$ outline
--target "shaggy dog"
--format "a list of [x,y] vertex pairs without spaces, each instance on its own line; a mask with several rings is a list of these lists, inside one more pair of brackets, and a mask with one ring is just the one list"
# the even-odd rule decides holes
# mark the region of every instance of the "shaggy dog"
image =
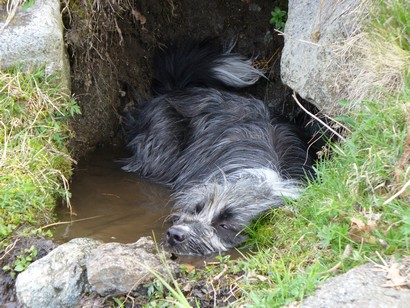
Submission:
[[250,60],[232,52],[232,47],[220,46],[212,41],[206,40],[199,42],[181,41],[158,52],[154,59],[154,77],[152,85],[156,97],[137,105],[127,118],[127,131],[130,138],[129,147],[133,154],[127,160],[123,170],[137,173],[148,180],[166,185],[172,189],[175,205],[172,215],[174,225],[167,231],[167,243],[176,254],[190,254],[203,255],[227,250],[239,245],[245,239],[246,227],[264,211],[284,205],[284,198],[296,199],[301,193],[303,178],[312,174],[313,159],[309,153],[304,132],[297,127],[278,118],[272,118],[264,102],[251,97],[239,95],[235,90],[254,84],[263,74],[253,66]]

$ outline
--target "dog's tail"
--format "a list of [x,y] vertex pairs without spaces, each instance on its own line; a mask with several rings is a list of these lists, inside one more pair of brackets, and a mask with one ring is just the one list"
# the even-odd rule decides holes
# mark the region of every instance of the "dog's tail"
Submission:
[[192,87],[242,88],[254,84],[264,73],[252,65],[252,60],[232,52],[234,43],[223,46],[214,40],[206,39],[208,40],[198,41],[180,40],[157,52],[154,58],[154,76],[152,84],[152,89],[155,94],[165,94],[172,91]]

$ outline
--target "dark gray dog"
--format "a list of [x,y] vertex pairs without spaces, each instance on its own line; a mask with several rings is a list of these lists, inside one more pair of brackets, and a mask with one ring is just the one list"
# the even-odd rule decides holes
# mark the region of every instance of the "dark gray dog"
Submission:
[[301,183],[306,174],[312,174],[312,157],[308,154],[307,145],[303,132],[293,125],[272,117],[262,101],[235,93],[235,89],[252,85],[262,76],[261,72],[252,66],[251,61],[209,40],[198,42],[181,41],[159,52],[154,59],[154,71],[153,90],[157,97],[139,104],[128,116],[127,126],[130,139],[129,147],[133,154],[126,162],[124,170],[137,173],[151,181],[169,186],[174,193],[175,205],[172,216],[174,225],[167,231],[167,242],[176,254],[207,254],[227,250],[239,245],[245,239],[246,227],[263,212],[283,205],[283,198],[297,198],[301,191]]

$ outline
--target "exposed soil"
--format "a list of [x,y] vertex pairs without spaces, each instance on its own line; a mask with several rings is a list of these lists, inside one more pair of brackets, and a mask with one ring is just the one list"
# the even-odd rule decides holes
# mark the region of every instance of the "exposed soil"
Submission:
[[[203,1],[182,0],[152,1],[148,0],[134,1],[121,1],[117,0],[97,1],[91,6],[88,1],[82,0],[79,5],[69,4],[69,9],[65,11],[66,39],[71,61],[72,75],[72,90],[81,106],[82,114],[73,123],[76,136],[71,145],[78,158],[99,144],[122,143],[121,116],[125,104],[143,99],[150,96],[151,60],[154,50],[172,39],[183,36],[189,36],[195,38],[216,37],[226,40],[237,39],[235,51],[257,58],[259,64],[268,69],[267,74],[269,81],[263,81],[257,86],[247,91],[270,102],[283,102],[290,92],[280,83],[279,62],[284,39],[269,25],[270,13],[276,5],[286,10],[287,2],[267,0]],[[131,93],[128,91],[130,87],[136,90]]]

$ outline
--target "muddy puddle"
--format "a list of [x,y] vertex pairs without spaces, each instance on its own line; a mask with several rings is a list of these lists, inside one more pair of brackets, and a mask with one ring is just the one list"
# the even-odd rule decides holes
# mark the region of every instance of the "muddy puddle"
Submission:
[[[88,237],[106,242],[133,243],[143,236],[155,236],[156,241],[160,244],[171,224],[164,221],[169,214],[172,206],[170,202],[170,191],[162,186],[144,181],[135,174],[122,171],[119,159],[127,157],[128,153],[120,149],[114,148],[101,148],[91,153],[80,161],[76,168],[70,185],[72,213],[64,204],[57,207],[57,213],[60,223],[54,231],[54,238],[57,243],[63,243],[77,237]],[[177,262],[182,263],[188,263],[198,266],[204,265],[204,261],[215,261],[215,255],[205,257],[187,256],[178,257]],[[233,260],[241,255],[235,250],[228,253]]]
[[56,242],[64,242],[79,237],[88,237],[108,242],[132,243],[136,241],[143,236],[155,235],[157,241],[161,241],[170,225],[164,221],[171,208],[169,201],[169,191],[161,186],[144,181],[134,174],[121,171],[121,163],[117,162],[121,158],[128,157],[127,153],[115,148],[103,148],[89,154],[86,158],[82,159],[76,168],[70,187],[71,195],[72,216],[65,205],[58,206],[57,214],[60,222],[71,222],[57,226],[55,233]]

